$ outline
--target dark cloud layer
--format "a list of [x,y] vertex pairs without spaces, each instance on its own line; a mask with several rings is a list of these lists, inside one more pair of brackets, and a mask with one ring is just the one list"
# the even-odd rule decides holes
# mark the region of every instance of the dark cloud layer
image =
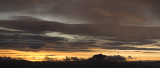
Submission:
[[29,16],[15,16],[11,17],[11,19],[18,20],[29,21],[27,20],[32,21],[40,21],[41,19]]
[[[159,39],[159,32],[158,32],[160,28],[158,27],[150,27],[130,26],[124,26],[115,24],[64,24],[56,22],[44,21],[40,21],[34,20],[30,21],[22,20],[2,20],[4,21],[0,21],[0,25],[3,27],[13,29],[22,30],[22,32],[20,31],[19,33],[15,32],[14,31],[10,33],[6,32],[2,32],[0,35],[1,35],[0,46],[1,49],[14,49],[24,51],[34,51],[47,50],[60,51],[75,52],[79,51],[84,52],[93,51],[91,50],[87,50],[90,48],[96,48],[109,49],[128,50],[160,50],[160,49],[156,48],[141,48],[131,47],[129,46],[137,45],[141,45],[157,43],[157,42],[150,39]],[[98,40],[90,40],[86,41],[85,39],[74,42],[68,42],[65,40],[68,40],[62,37],[53,37],[43,36],[40,34],[44,34],[49,31],[56,32],[62,32],[62,33],[79,35],[88,36],[96,36],[105,37],[103,38],[105,39],[100,38],[99,40],[111,40],[115,42],[105,43],[104,42],[102,46],[96,45],[96,41]],[[115,37],[110,39],[104,38],[106,37]],[[120,47],[124,45],[129,45],[125,47]],[[65,41],[66,41],[66,42],[62,42]]]
[[[70,20],[74,19],[79,21],[82,22],[81,20],[85,20],[89,22],[87,23],[123,23],[128,24],[147,25],[151,25],[156,26],[156,24],[160,24],[156,22],[159,21],[160,16],[159,9],[159,0],[113,0],[115,1],[111,0],[13,0],[15,1],[7,0],[1,0],[0,3],[0,11],[3,12],[12,12],[13,10],[13,13],[20,12],[26,14],[33,14],[44,16],[49,16],[53,17],[60,16],[65,17],[69,20]],[[78,23],[76,22],[69,22],[72,23]],[[61,20],[63,20],[62,18]]]
[[156,41],[150,40],[142,40],[144,41],[139,40],[138,42],[138,40],[134,42],[130,41],[119,41],[108,43],[109,42],[103,43],[101,44],[103,45],[107,45],[114,46],[118,46],[129,45],[133,45],[131,46],[136,45],[143,45],[147,44],[158,43]]
[[158,48],[143,48],[131,47],[101,47],[104,49],[112,49],[125,50],[158,50],[159,52],[160,49]]
[[[68,51],[72,52],[81,51],[87,52],[92,50],[87,50],[90,48],[115,49],[122,50],[160,50],[160,49],[156,48],[142,48],[130,47],[136,45],[141,45],[158,43],[152,40],[156,39],[160,39],[160,26],[159,28],[160,22],[160,15],[159,10],[160,12],[159,0],[0,0],[0,20],[0,27],[3,27],[3,29],[0,29],[0,49],[13,49],[25,51],[32,51],[47,50],[64,51]],[[96,45],[97,40],[91,40],[86,42],[85,40],[81,41],[79,40],[75,42],[63,42],[68,40],[62,37],[52,37],[42,36],[39,34],[44,34],[47,32],[61,32],[67,34],[75,35],[92,36],[99,36],[105,38],[98,40],[115,41],[111,43],[103,43],[103,45]],[[12,31],[7,29],[22,30],[20,31]],[[5,20],[4,17],[9,17],[10,20]],[[113,37],[109,39],[104,37]],[[80,22],[82,24],[76,24]],[[23,34],[29,34],[27,35],[21,35]],[[125,47],[123,45],[129,45]]]
[[75,25],[71,24],[63,24],[55,22],[43,21],[26,21],[20,20],[22,21],[17,20],[19,21],[9,20],[5,20],[7,21],[0,21],[0,26],[8,28],[23,30],[26,32],[39,33],[45,33],[46,31],[61,32],[69,34],[73,34],[86,35],[97,36],[114,37],[118,39],[116,40],[120,40],[137,41],[142,41],[143,43],[144,39],[159,39],[160,37],[159,35],[160,31],[159,33],[160,28],[158,27],[149,27],[133,26],[125,26],[114,24],[73,24]]
[[33,51],[37,49],[39,49],[45,46],[46,44],[46,42],[56,42],[62,40],[66,40],[64,38],[58,37],[51,37],[41,36],[38,34],[34,34],[20,33],[9,33],[11,34],[3,33],[5,34],[0,34],[0,39],[1,37],[0,42],[0,48],[3,49],[10,49],[23,50],[24,49],[25,50],[27,48],[31,48],[31,51]]

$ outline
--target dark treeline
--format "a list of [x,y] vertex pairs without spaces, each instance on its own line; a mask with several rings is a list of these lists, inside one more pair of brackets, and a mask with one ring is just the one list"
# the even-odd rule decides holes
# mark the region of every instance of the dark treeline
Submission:
[[0,57],[0,68],[160,68],[160,62],[157,61],[153,62],[137,61],[133,62],[125,61],[126,59],[124,57],[117,55],[119,56],[108,56],[100,54],[98,54],[88,59],[80,59],[73,57],[72,58],[66,57],[67,58],[63,61],[56,62],[52,61],[35,62],[32,62],[20,59],[14,59],[7,57]]

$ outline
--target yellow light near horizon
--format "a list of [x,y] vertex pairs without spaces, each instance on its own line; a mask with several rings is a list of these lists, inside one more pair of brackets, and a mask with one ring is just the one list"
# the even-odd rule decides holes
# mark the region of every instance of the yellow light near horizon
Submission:
[[92,52],[70,52],[54,51],[36,51],[38,52],[28,51],[29,52],[15,50],[9,49],[0,49],[0,54],[1,52],[0,56],[2,57],[7,56],[5,57],[18,58],[22,58],[29,61],[44,61],[44,57],[48,56],[50,58],[57,58],[57,60],[63,60],[66,56],[71,57],[76,57],[85,58],[89,58],[96,54],[102,53],[102,54],[106,55],[119,55],[123,56],[127,58],[128,56],[132,56],[133,58],[137,58],[135,59],[127,59],[127,61],[131,61],[146,60],[158,60],[156,61],[160,60],[160,53],[149,53],[151,54],[145,53],[141,53],[131,52],[133,51],[129,52],[118,51],[120,52],[117,54],[117,52],[114,52],[112,49],[111,52],[106,52],[110,50],[105,51],[107,50],[102,51],[104,50],[102,48],[100,52],[99,50],[101,49],[90,49],[92,50],[96,50]]

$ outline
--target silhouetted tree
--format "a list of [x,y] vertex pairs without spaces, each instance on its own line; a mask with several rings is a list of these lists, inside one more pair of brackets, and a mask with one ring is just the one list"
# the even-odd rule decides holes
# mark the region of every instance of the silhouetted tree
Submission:
[[105,60],[114,61],[125,61],[127,59],[124,57],[119,55],[116,55],[112,56],[106,56]]
[[96,54],[98,55],[95,55],[92,57],[93,59],[104,60],[106,56],[107,55],[100,54]]
[[109,56],[101,54],[98,54],[94,55],[91,59],[95,60],[99,60],[110,61],[125,61],[127,59],[124,57],[119,55]]
[[128,59],[133,59],[133,57],[132,56],[128,56]]

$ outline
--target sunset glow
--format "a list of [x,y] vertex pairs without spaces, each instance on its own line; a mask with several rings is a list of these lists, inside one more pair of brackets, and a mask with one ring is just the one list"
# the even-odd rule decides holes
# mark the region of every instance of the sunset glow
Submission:
[[126,57],[127,61],[160,61],[160,19],[159,0],[153,0],[155,1],[149,0],[13,0],[1,0],[0,3],[0,57],[21,58],[30,61],[45,61],[45,57],[53,58],[56,60],[63,60],[66,56],[71,57],[85,58],[90,58],[96,54],[102,54],[110,56],[119,55]]
[[121,55],[126,57],[127,58],[129,57],[127,56],[131,56],[134,58],[132,59],[126,59],[129,61],[149,61],[147,60],[152,61],[159,61],[160,53],[156,53],[152,54],[148,53],[139,53],[133,52],[127,51],[129,52],[121,51],[110,50],[94,49],[90,49],[92,50],[96,50],[93,52],[62,52],[58,51],[60,52],[56,51],[40,51],[36,52],[28,51],[29,52],[14,50],[6,50],[2,49],[1,51],[0,49],[0,56],[4,57],[5,55],[5,57],[20,58],[30,61],[45,61],[44,57],[55,58],[55,60],[63,61],[61,60],[65,59],[66,56],[71,57],[86,58],[84,59],[89,58],[90,58],[95,54],[104,53],[102,54],[109,55]]

